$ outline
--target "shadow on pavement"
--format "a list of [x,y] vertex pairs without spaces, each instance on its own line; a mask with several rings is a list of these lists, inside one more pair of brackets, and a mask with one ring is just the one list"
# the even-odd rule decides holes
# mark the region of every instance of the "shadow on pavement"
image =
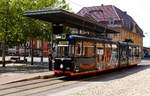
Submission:
[[142,60],[149,60],[150,62],[150,57],[146,57],[142,58]]
[[123,78],[130,75],[137,73],[146,69],[150,68],[150,64],[148,65],[139,65],[131,67],[124,68],[110,71],[100,73],[96,74],[98,75],[97,79],[91,80],[87,82],[105,82],[117,79]]

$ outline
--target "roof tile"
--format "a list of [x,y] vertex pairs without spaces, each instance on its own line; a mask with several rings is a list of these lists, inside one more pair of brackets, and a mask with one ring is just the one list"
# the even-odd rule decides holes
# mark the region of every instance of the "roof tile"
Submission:
[[136,28],[139,34],[140,33],[142,35],[143,35],[143,31],[142,30],[133,19],[132,17],[127,14],[127,12],[125,12],[116,7],[112,5],[100,5],[102,6],[98,6],[86,7],[82,8],[77,14],[81,16],[87,16],[94,19],[96,21],[100,23],[102,23],[102,21],[103,21],[107,22],[110,18],[114,19],[116,21],[120,21],[119,25],[118,23],[117,23],[113,25],[109,25],[109,27],[121,27],[131,31],[134,28],[132,27],[136,27]]

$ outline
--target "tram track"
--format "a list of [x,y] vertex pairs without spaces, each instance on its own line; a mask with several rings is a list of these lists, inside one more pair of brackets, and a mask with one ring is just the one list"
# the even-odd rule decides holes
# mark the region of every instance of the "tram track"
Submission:
[[[23,81],[24,82],[23,85],[21,80],[21,82],[17,82],[5,84],[1,86],[0,87],[0,91],[3,90],[12,88],[24,86],[32,84],[43,83],[41,82],[46,82],[50,81],[64,78],[65,77],[52,77],[54,78],[46,79],[39,79],[35,80]],[[30,82],[33,81],[35,82]],[[8,85],[10,86],[7,86]]]
[[51,90],[55,90],[55,89],[67,86],[74,84],[76,84],[82,81],[91,80],[89,79],[97,78],[95,77],[83,78],[79,79],[79,77],[74,79],[72,79],[64,77],[58,77],[54,78],[46,79],[39,80],[35,80],[24,82],[20,82],[9,84],[4,85],[0,86],[0,96],[27,96],[39,93],[44,91]]
[[[55,77],[57,78],[43,79],[39,80],[35,80],[23,82],[19,82],[10,84],[2,85],[0,87],[0,96],[17,96],[16,93],[20,93],[25,92],[29,90],[40,88],[46,87],[50,85],[53,86],[51,85],[59,84],[65,82],[64,80],[60,80],[66,77]],[[22,96],[24,95],[19,95]]]
[[[108,77],[105,73],[103,74],[104,73],[97,75],[81,76],[74,78],[58,77],[46,79],[33,80],[24,82],[20,82],[9,84],[4,85],[0,86],[0,96],[42,96],[37,94],[40,94],[44,92],[56,93],[58,89],[63,90],[66,88],[76,86],[80,85],[79,86],[83,84],[87,84],[89,82],[85,82],[88,81],[93,80],[99,77],[103,78]],[[120,77],[119,73],[121,73],[125,70],[130,70],[128,69],[124,69],[121,71],[122,72],[118,71],[115,71],[108,74],[108,75],[117,74],[119,74],[115,76]],[[136,70],[136,67],[135,68]],[[113,77],[114,79],[114,76]]]

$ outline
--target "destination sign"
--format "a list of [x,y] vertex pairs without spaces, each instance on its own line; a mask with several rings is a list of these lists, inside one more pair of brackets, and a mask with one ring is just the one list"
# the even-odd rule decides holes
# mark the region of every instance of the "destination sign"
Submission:
[[59,44],[64,45],[68,45],[70,43],[67,41],[59,41]]

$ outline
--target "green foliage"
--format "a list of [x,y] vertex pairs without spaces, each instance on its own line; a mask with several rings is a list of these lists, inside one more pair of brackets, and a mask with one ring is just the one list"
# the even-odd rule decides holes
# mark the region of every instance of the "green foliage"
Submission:
[[[36,39],[41,39],[50,40],[51,26],[51,24],[46,22],[32,19],[31,18],[23,17],[24,21],[24,27],[23,25],[24,29],[25,37],[29,37],[33,39],[33,38]],[[22,7],[24,8],[23,12],[31,10],[41,10],[45,9],[46,10],[59,8],[67,10],[69,9],[68,4],[66,4],[65,0],[31,0],[33,1],[29,0],[23,0],[26,1],[22,3],[25,3],[22,5],[26,7]]]
[[25,11],[34,10],[39,10],[48,9],[46,10],[57,8],[62,9],[69,10],[69,8],[68,4],[66,4],[65,0],[0,0],[0,41],[1,41],[5,40],[6,42],[10,41],[15,43],[18,42],[23,42],[24,40],[32,38],[33,39],[41,39],[50,40],[51,26],[51,24],[46,22],[41,21],[32,19],[27,17],[24,17],[23,14]]

